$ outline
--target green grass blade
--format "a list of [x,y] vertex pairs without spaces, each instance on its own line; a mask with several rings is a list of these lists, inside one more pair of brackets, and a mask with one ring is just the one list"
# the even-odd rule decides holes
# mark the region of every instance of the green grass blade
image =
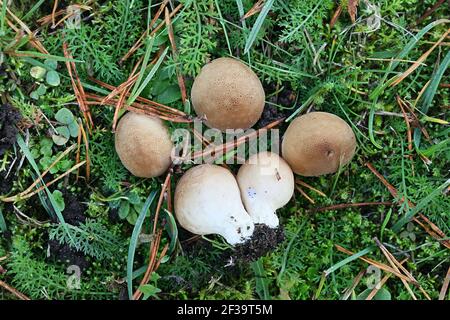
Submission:
[[264,5],[254,25],[247,38],[244,50],[244,54],[247,54],[251,48],[262,26],[264,21],[272,6],[274,2],[274,0],[268,0]]
[[1,208],[0,209],[0,229],[3,233],[7,231],[7,227],[6,222],[3,215]]
[[25,16],[23,16],[22,20],[24,21],[28,19],[35,11],[39,9],[39,7],[46,1],[44,0],[38,0],[35,5],[27,12]]
[[166,256],[166,257],[170,257],[174,251],[176,247],[178,239],[178,230],[175,218],[174,218],[173,214],[168,211],[168,210],[164,209],[165,214],[166,212],[167,218],[167,223],[165,226],[166,230],[168,233],[171,240],[170,243]]
[[16,54],[22,55],[26,57],[34,57],[44,59],[48,59],[56,61],[65,62],[69,62],[82,63],[85,61],[68,58],[63,57],[49,54],[44,54],[39,52],[29,51],[15,51]]
[[256,281],[256,291],[261,299],[264,300],[270,300],[271,298],[268,287],[268,283],[264,268],[262,262],[262,258],[261,258],[251,264],[251,266],[254,272]]
[[0,13],[0,36],[6,35],[5,34],[5,30],[4,30],[6,18],[6,15],[7,1],[5,0],[2,3],[2,9]]
[[289,242],[284,252],[282,261],[282,265],[279,273],[277,277],[278,284],[279,283],[281,282],[282,276],[284,273],[286,268],[288,257],[290,250],[295,240],[303,229],[304,225],[306,224],[306,220],[302,222],[302,223],[298,229],[297,231]]
[[227,31],[225,24],[223,21],[225,19],[223,19],[219,4],[217,0],[215,0],[215,3],[216,7],[219,17],[220,17],[219,22],[221,24],[225,37],[225,38],[230,56],[233,56],[231,47]]
[[384,240],[383,239],[384,232],[387,225],[390,220],[392,213],[392,209],[389,209],[387,214],[382,224],[380,234],[380,241]]
[[[241,18],[245,15],[244,8],[242,1],[243,0],[236,0],[236,2],[238,9],[239,17]],[[242,26],[245,32],[246,30],[247,32],[247,28],[245,19],[243,19],[242,22]]]
[[137,247],[138,237],[142,228],[143,223],[145,219],[146,214],[154,200],[157,194],[156,190],[151,192],[144,205],[139,215],[133,230],[130,242],[127,261],[127,282],[128,294],[131,301],[133,294],[133,288],[132,284],[133,280],[133,266],[136,248]]
[[[48,198],[59,221],[63,227],[69,238],[73,241],[73,238],[71,232],[68,227],[61,212],[57,203],[53,196],[53,195],[45,185],[44,181],[41,179],[42,186],[45,186],[45,190]],[[17,134],[17,143],[25,156],[37,175],[42,176],[35,161],[28,147],[20,134]]]
[[[450,64],[450,50],[446,55],[442,62],[436,70],[431,76],[432,80],[426,89],[423,95],[421,104],[420,109],[423,114],[427,114],[430,106],[438,89],[441,80],[445,72]],[[420,129],[416,128],[414,131],[414,143],[417,150],[420,146],[420,142],[422,133]]]
[[134,102],[135,99],[131,100],[131,97],[134,97],[137,91],[138,90],[144,76],[153,47],[154,41],[154,37],[147,37],[146,40],[146,51],[143,60],[139,76],[134,85],[129,99],[128,98],[127,104],[130,105]]
[[446,188],[450,185],[450,179],[446,181],[437,188],[427,196],[420,201],[414,208],[410,209],[408,213],[403,217],[393,226],[392,230],[397,233],[401,230],[401,228],[409,222],[415,215],[426,207],[430,201],[434,199],[437,196]]
[[324,271],[324,275],[327,276],[332,273],[339,269],[345,265],[371,252],[375,249],[375,246],[370,246],[358,252],[335,264],[331,267],[328,269]]
[[143,82],[140,86],[136,91],[134,95],[130,97],[129,101],[135,101],[136,99],[141,93],[142,92],[153,77],[159,68],[167,53],[169,48],[166,48],[148,74]]

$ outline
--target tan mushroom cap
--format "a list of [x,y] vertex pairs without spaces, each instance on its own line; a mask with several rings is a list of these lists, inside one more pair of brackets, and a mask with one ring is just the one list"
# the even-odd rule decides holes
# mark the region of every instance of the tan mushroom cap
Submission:
[[263,111],[265,100],[265,95],[263,87],[260,81],[254,72],[248,67],[236,59],[228,58],[218,58],[203,67],[200,73],[195,80],[191,92],[192,104],[198,116],[204,116],[206,119],[205,124],[211,128],[216,128],[222,131],[229,129],[247,129],[253,126],[259,119]]
[[289,164],[294,172],[300,175],[307,176],[318,176],[336,172],[340,166],[347,164],[352,158],[355,152],[356,146],[356,138],[350,126],[342,119],[334,114],[323,112],[312,112],[294,119],[286,131],[282,143],[282,156]]
[[158,118],[138,113],[128,112],[119,121],[115,135],[115,149],[123,165],[134,175],[138,177],[150,178],[162,175],[169,167],[171,163],[171,154],[173,145],[168,130],[162,121]]

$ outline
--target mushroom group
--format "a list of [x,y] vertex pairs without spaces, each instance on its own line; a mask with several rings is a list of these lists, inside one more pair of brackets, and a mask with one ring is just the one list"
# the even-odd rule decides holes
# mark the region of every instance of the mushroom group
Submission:
[[[279,219],[275,212],[290,201],[294,192],[294,173],[305,176],[318,176],[333,173],[352,159],[356,148],[356,138],[350,126],[341,118],[333,114],[325,112],[310,112],[294,119],[285,132],[282,143],[282,158],[277,154],[269,152],[262,152],[252,155],[240,168],[236,176],[228,169],[217,165],[205,164],[190,168],[181,178],[176,185],[174,201],[175,214],[180,225],[187,230],[198,235],[220,234],[231,245],[241,244],[252,239],[260,228],[275,230],[272,234],[279,234]],[[204,119],[206,126],[224,131],[228,129],[249,129],[260,119],[264,107],[265,95],[261,82],[253,71],[238,60],[229,58],[219,58],[204,66],[194,81],[191,94],[192,102],[197,115]],[[171,165],[171,154],[173,145],[167,128],[160,119],[142,114],[129,112],[120,119],[115,136],[115,145],[117,153],[124,166],[134,175],[140,177],[156,177],[164,173]]]

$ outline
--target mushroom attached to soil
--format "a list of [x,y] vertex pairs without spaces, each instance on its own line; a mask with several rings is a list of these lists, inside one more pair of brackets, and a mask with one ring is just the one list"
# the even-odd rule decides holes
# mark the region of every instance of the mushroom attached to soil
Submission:
[[350,126],[342,119],[334,114],[323,112],[311,112],[297,118],[292,121],[285,133],[282,144],[282,156],[287,161],[294,172],[300,175],[307,176],[318,176],[336,172],[340,167],[350,162],[355,152],[356,146],[356,138]]
[[205,123],[209,128],[216,128],[222,131],[229,129],[247,129],[253,126],[260,118],[264,108],[265,100],[265,93],[262,85],[256,74],[248,67],[240,61],[230,58],[218,58],[204,66],[199,74],[194,81],[191,93],[192,103],[197,115],[206,118]]
[[254,228],[254,224],[251,218],[246,211],[242,203],[238,185],[234,176],[230,171],[217,165],[204,164],[189,169],[182,177],[179,181],[176,187],[174,201],[174,206],[177,219],[181,226],[192,233],[200,235],[217,234],[223,236],[228,243],[233,245],[245,242],[253,234]]
[[277,154],[269,152],[261,152],[250,157],[244,165],[242,165],[238,172],[237,179],[241,192],[241,196],[246,209],[252,218],[255,224],[264,224],[272,228],[276,228],[279,224],[279,220],[275,212],[289,202],[294,192],[294,176],[292,171],[288,164],[280,157]]
[[119,121],[115,135],[115,149],[123,165],[135,176],[147,178],[156,177],[163,174],[167,170],[171,164],[171,153],[173,145],[168,130],[161,119],[138,113],[128,112]]

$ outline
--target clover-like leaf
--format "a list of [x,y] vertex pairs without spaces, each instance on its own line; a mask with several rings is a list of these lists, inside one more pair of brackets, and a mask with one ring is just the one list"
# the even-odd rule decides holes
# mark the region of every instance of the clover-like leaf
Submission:
[[44,95],[46,93],[47,87],[43,84],[41,84],[35,91],[39,96]]
[[55,115],[55,119],[59,122],[68,125],[73,122],[74,122],[74,117],[72,113],[69,109],[65,108],[61,108]]
[[58,86],[60,83],[60,77],[58,73],[56,71],[52,70],[50,71],[48,71],[46,75],[46,81],[49,85],[54,86]]
[[56,70],[57,68],[57,61],[55,60],[47,59],[44,61],[44,65],[48,67],[49,69]]
[[35,66],[30,69],[30,75],[34,78],[39,80],[43,78],[47,72],[46,69],[39,66]]
[[61,191],[57,190],[55,190],[52,194],[57,206],[61,212],[62,211],[65,209],[65,204],[63,195]]
[[128,201],[122,201],[119,208],[118,213],[120,219],[124,219],[129,215],[130,211],[130,205]]
[[138,215],[135,210],[130,210],[130,211],[127,217],[126,218],[128,222],[132,225],[135,225],[138,217]]
[[68,128],[70,132],[71,137],[78,137],[79,131],[79,126],[77,122],[75,121],[74,121],[69,124],[68,123]]

